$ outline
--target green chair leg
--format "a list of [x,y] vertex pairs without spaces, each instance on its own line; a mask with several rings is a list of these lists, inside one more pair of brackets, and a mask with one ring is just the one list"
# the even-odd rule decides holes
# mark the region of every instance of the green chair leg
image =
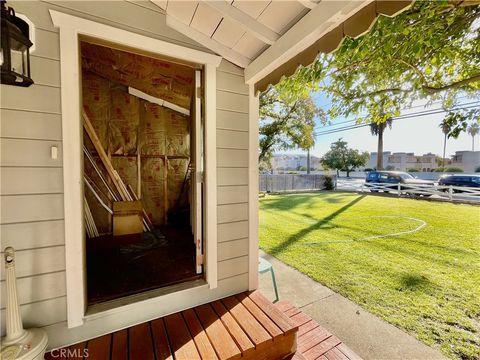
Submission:
[[272,276],[272,280],[275,293],[276,299],[272,302],[274,303],[279,301],[279,297],[278,292],[276,281],[275,275],[273,269],[273,267],[271,267],[270,270]]

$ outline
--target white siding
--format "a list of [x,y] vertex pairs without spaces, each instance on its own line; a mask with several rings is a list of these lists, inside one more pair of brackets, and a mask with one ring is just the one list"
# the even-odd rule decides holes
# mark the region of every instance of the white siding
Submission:
[[[102,2],[67,1],[63,2],[37,1],[12,1],[11,5],[19,12],[29,17],[36,25],[36,49],[31,58],[33,86],[24,88],[1,85],[0,134],[1,158],[1,250],[10,245],[17,249],[17,270],[19,298],[26,326],[44,326],[50,334],[49,346],[54,347],[92,337],[130,325],[132,316],[111,318],[88,322],[82,327],[66,329],[66,302],[63,206],[63,176],[59,31],[52,25],[48,9],[53,9],[181,45],[208,51],[184,36],[167,27],[161,10],[152,4],[132,1]],[[148,320],[152,313],[157,316],[193,305],[191,298],[200,303],[246,290],[248,286],[248,90],[244,82],[243,70],[223,60],[217,72],[217,89],[218,243],[218,288],[214,290],[198,290],[195,296],[185,297],[172,295],[162,309],[135,315],[135,322]],[[4,265],[0,279],[1,301],[0,308],[4,319]],[[51,159],[51,146],[58,147],[58,159]]]

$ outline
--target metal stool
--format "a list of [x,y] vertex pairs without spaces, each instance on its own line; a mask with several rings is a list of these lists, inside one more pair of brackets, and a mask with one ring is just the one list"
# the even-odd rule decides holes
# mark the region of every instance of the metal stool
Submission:
[[261,257],[259,257],[259,261],[258,270],[260,274],[262,274],[269,271],[271,272],[273,286],[274,288],[276,298],[274,302],[274,303],[278,301],[279,300],[278,291],[277,287],[276,280],[272,264],[268,261]]

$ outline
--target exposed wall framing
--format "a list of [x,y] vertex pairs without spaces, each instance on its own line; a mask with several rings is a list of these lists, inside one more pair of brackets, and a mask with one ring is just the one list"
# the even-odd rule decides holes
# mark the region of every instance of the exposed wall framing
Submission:
[[[83,107],[94,129],[114,168],[133,197],[141,199],[146,216],[155,225],[162,225],[168,223],[168,212],[182,206],[188,206],[189,198],[188,193],[189,187],[183,183],[189,179],[188,172],[191,154],[190,137],[190,118],[183,113],[161,105],[163,100],[151,102],[130,94],[128,86],[133,85],[152,99],[154,95],[169,99],[167,103],[177,107],[184,106],[186,101],[190,102],[192,97],[194,69],[184,66],[83,42],[81,42]],[[84,167],[86,176],[92,180],[89,184],[97,187],[98,192],[86,191],[86,197],[100,234],[111,232],[112,216],[98,198],[110,203],[116,199],[110,194],[109,183],[101,180],[108,177],[99,173],[98,154],[88,138],[84,135],[84,143],[91,158],[85,158]]]

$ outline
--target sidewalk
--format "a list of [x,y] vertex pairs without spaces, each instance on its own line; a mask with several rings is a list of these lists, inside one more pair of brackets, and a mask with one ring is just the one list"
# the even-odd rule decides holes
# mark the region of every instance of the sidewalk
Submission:
[[[363,309],[349,300],[272,257],[264,252],[260,251],[261,256],[271,262],[275,271],[280,299],[289,301],[314,319],[322,326],[341,339],[349,347],[364,359],[387,360],[402,359],[446,359],[440,352],[422,343],[406,333]],[[259,288],[264,295],[271,300],[275,299],[270,273],[259,274]]]

